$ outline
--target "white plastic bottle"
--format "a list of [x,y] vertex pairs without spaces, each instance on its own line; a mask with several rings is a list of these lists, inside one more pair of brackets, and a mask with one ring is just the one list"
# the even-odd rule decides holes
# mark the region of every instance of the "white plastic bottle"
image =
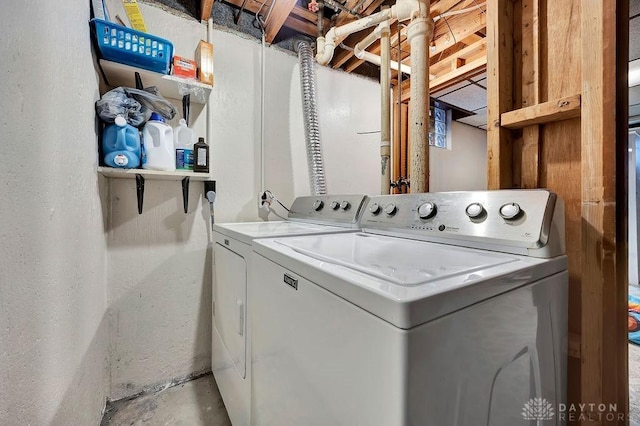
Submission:
[[142,168],[146,169],[166,171],[175,171],[175,151],[173,134],[173,130],[164,120],[159,114],[153,113],[150,119],[145,125],[143,129],[143,143],[144,151]]
[[194,154],[193,150],[194,144],[194,135],[193,130],[188,127],[185,119],[179,119],[179,126],[174,128],[174,143],[176,154],[176,170],[193,170],[194,160]]

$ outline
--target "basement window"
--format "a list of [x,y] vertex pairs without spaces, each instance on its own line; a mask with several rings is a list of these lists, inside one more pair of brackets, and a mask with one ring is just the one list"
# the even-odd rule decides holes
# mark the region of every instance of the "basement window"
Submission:
[[447,149],[447,114],[446,110],[437,106],[430,106],[430,116],[429,139],[429,145],[439,148]]

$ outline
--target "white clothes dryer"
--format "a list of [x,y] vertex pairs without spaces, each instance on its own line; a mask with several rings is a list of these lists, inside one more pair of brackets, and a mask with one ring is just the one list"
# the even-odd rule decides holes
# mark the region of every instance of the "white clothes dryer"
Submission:
[[564,252],[564,215],[562,203],[554,194],[544,190],[505,190],[384,196],[371,198],[361,220],[363,232],[306,237],[272,238],[254,241],[253,275],[261,277],[250,284],[249,298],[256,301],[252,315],[252,423],[256,425],[412,425],[429,426],[462,425],[530,425],[532,420],[561,424],[555,415],[566,394],[567,286],[567,261]]
[[367,197],[363,195],[327,195],[296,198],[285,221],[231,223],[215,224],[213,228],[214,242],[213,246],[212,331],[212,370],[231,421],[236,426],[250,425],[251,367],[247,360],[250,355],[250,328],[248,324],[251,303],[247,298],[247,285],[250,280],[252,241],[257,238],[328,234],[333,233],[356,232],[359,228],[359,219],[364,209]]

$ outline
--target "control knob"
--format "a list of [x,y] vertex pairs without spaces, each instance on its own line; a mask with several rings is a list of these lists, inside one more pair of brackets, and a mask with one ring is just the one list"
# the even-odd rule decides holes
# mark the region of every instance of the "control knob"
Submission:
[[418,214],[421,219],[428,219],[432,217],[436,214],[437,209],[435,204],[432,202],[425,202],[418,207]]
[[499,215],[506,220],[513,220],[519,217],[522,212],[520,206],[516,203],[509,203],[501,206],[499,211]]
[[351,206],[349,202],[349,201],[344,200],[340,205],[340,208],[344,211],[348,210],[350,207]]
[[484,207],[479,203],[472,203],[467,206],[465,211],[467,216],[470,218],[475,219],[481,217],[485,212]]
[[397,208],[395,204],[393,203],[389,203],[384,209],[384,211],[387,215],[392,216],[396,214],[397,210]]
[[374,215],[378,215],[381,211],[381,207],[378,203],[374,203],[370,206],[369,211]]
[[313,210],[318,211],[320,211],[324,206],[324,202],[321,200],[316,200],[313,204],[312,206]]
[[332,210],[336,210],[340,207],[340,203],[339,202],[334,200],[334,201],[331,202],[330,206]]

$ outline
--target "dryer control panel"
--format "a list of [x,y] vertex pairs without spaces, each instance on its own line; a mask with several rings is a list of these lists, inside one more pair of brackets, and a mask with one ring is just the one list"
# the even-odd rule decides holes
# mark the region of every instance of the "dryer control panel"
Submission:
[[495,191],[475,191],[388,195],[372,197],[368,202],[361,221],[363,230],[369,232],[492,250],[539,257],[553,257],[564,253],[564,213],[562,203],[554,193],[546,190],[499,190]]
[[328,224],[339,226],[354,227],[360,227],[359,221],[361,217],[368,198],[366,195],[358,194],[341,194],[337,195],[329,195],[307,196],[299,197],[295,199],[288,215],[288,220]]

